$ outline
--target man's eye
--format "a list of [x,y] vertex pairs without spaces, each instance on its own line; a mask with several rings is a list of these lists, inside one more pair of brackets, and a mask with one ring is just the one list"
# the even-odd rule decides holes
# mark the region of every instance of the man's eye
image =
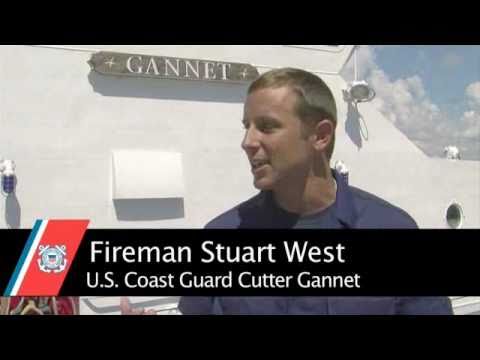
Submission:
[[266,132],[270,132],[274,130],[276,126],[274,124],[268,123],[264,123],[266,124],[261,124],[259,127],[260,130]]

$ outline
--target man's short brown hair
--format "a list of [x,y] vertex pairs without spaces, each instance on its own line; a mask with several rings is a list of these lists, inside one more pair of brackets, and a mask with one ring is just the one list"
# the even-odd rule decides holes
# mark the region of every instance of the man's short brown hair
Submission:
[[[263,74],[252,83],[247,90],[249,95],[257,90],[269,88],[277,88],[286,86],[293,90],[297,95],[296,113],[303,122],[306,128],[313,127],[320,121],[326,119],[330,120],[333,124],[335,129],[337,122],[337,112],[335,100],[331,91],[322,79],[311,73],[300,69],[288,68],[282,68],[269,71]],[[331,141],[326,152],[329,161],[333,153],[335,138],[335,130]]]

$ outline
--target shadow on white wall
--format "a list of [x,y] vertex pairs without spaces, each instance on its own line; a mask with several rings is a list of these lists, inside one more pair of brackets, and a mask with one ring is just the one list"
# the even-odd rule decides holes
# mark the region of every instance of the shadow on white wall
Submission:
[[184,218],[185,216],[183,198],[166,198],[164,199],[118,199],[114,200],[114,205],[116,216],[119,221],[149,221],[175,219]]
[[16,229],[20,227],[21,214],[21,210],[20,205],[15,193],[11,193],[6,197],[5,216],[5,220],[8,227],[12,229]]
[[92,71],[88,74],[88,79],[95,92],[105,96],[133,98],[168,99],[174,100],[197,101],[228,103],[243,103],[245,99],[248,84],[230,83],[217,83],[202,81],[197,81],[139,78],[127,78],[102,75]]
[[[363,145],[363,140],[368,141],[368,130],[365,122],[363,118],[358,109],[358,107],[353,101],[345,100],[348,106],[347,115],[345,122],[345,131],[348,136],[357,148],[359,151]],[[363,123],[363,128],[361,127]],[[344,97],[345,99],[345,92]]]

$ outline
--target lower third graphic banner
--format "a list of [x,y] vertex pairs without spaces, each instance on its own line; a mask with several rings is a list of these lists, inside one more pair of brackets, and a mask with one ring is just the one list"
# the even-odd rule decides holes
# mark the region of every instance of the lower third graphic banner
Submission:
[[0,288],[5,296],[259,296],[480,296],[477,267],[480,250],[477,230],[224,230],[184,229],[134,230],[115,230],[87,229],[88,220],[38,220],[32,230],[0,230],[2,249],[0,253]]

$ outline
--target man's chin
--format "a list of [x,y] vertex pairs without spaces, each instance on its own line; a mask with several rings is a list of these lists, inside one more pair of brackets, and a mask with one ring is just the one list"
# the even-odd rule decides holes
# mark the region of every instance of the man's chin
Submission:
[[272,189],[273,187],[273,186],[272,182],[265,179],[257,179],[259,180],[254,180],[254,187],[259,190],[262,191],[268,191]]

